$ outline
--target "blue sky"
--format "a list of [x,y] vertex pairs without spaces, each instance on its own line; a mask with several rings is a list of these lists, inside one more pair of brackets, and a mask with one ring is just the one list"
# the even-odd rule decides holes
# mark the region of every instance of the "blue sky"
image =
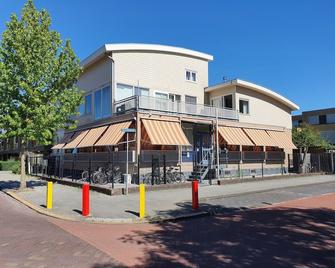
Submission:
[[[223,77],[239,78],[260,84],[274,90],[295,102],[304,110],[335,107],[335,0],[280,0],[274,1],[262,0],[233,0],[229,1],[221,0],[194,1],[186,0],[153,1],[119,0],[76,0],[66,1],[34,0],[38,8],[45,8],[50,12],[53,19],[52,27],[61,33],[62,37],[70,39],[78,56],[82,59],[105,43],[135,42],[164,44],[184,47],[212,54],[215,60],[209,64],[209,83],[213,84],[221,82]],[[0,33],[3,31],[11,13],[19,13],[25,2],[24,0],[0,0]]]

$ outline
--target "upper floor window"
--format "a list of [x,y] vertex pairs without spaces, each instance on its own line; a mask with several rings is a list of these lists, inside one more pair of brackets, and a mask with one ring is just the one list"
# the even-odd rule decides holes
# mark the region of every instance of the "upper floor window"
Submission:
[[180,102],[181,100],[181,95],[175,94],[169,94],[169,99],[174,102]]
[[319,124],[327,124],[327,119],[326,115],[319,115]]
[[139,87],[135,87],[135,95],[140,96],[149,96],[149,89],[147,88]]
[[86,96],[85,97],[85,114],[89,114],[92,113],[92,95],[90,94]]
[[186,70],[185,74],[187,82],[188,81],[196,82],[197,80],[197,72],[195,71],[190,70]]
[[309,116],[308,119],[308,123],[312,125],[316,125],[319,124],[319,116],[315,115],[313,116]]
[[155,97],[161,99],[168,99],[168,94],[166,93],[159,92],[155,92]]
[[247,100],[240,99],[239,102],[239,112],[242,114],[249,114],[249,101]]
[[115,100],[117,101],[130,97],[134,95],[134,87],[129,85],[121,84],[117,84],[117,86],[115,94]]
[[225,95],[227,96],[213,98],[211,101],[211,105],[218,108],[225,108],[232,109],[233,107],[233,95],[231,94],[229,95]]
[[326,115],[327,119],[327,123],[330,124],[334,124],[335,122],[335,114],[328,114]]
[[105,87],[94,92],[94,111],[95,119],[98,119],[105,118],[111,115],[111,96],[110,87],[109,86]]

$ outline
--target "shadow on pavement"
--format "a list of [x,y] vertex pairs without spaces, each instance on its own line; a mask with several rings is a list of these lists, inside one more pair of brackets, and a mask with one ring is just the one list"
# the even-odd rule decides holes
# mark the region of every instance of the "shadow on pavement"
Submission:
[[[206,204],[201,207],[215,212],[212,217],[204,217],[186,221],[166,222],[159,224],[159,230],[151,232],[135,231],[129,235],[122,237],[122,242],[148,245],[144,258],[139,260],[142,264],[138,267],[335,267],[335,211],[326,209],[268,208],[263,208],[251,210],[245,209],[227,208]],[[189,210],[190,203],[178,204],[183,209]],[[154,251],[148,246],[153,245],[159,245],[159,250]],[[170,212],[172,216],[176,212]]]
[[[0,190],[9,190],[18,189],[20,186],[20,182],[15,180],[9,180],[5,181],[0,181]],[[27,181],[27,186],[28,188],[32,188],[46,185],[46,182],[42,181],[37,181],[31,180],[33,181]]]

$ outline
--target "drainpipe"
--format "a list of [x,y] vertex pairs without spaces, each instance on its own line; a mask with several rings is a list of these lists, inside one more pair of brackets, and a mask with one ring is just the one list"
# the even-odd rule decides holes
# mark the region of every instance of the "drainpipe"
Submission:
[[111,91],[111,106],[112,104],[111,110],[113,115],[115,111],[114,112],[115,106],[114,108],[115,96],[115,84],[114,86],[115,78],[115,63],[113,57],[112,59],[112,54],[107,54],[107,56],[111,61],[111,75],[110,79]]

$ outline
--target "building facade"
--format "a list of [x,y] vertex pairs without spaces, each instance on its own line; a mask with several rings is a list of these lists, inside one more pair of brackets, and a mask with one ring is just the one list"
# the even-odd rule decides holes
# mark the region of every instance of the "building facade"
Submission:
[[[74,157],[93,156],[111,154],[117,158],[125,151],[126,136],[122,129],[131,128],[136,132],[128,137],[132,172],[140,177],[142,169],[150,169],[156,156],[173,165],[179,167],[181,171],[188,175],[192,174],[203,179],[213,170],[218,177],[236,173],[243,174],[243,170],[256,171],[265,167],[272,173],[283,172],[287,157],[295,147],[292,142],[291,135],[292,124],[291,112],[299,108],[296,104],[271,90],[255,84],[238,79],[228,81],[212,86],[208,86],[208,63],[213,60],[213,56],[192,50],[170,46],[139,44],[106,44],[81,62],[84,70],[78,82],[78,87],[84,91],[84,103],[79,107],[78,128],[71,132],[59,131],[52,149],[52,155],[61,157],[65,161]],[[78,167],[79,172],[85,169],[84,164]],[[96,169],[98,164],[90,168]]]
[[314,128],[318,130],[322,138],[323,138],[333,145],[335,145],[335,108],[331,108],[327,109],[323,109],[302,112],[302,114],[298,115],[292,116],[292,123],[294,127],[297,127],[304,123],[306,123],[313,126]]

